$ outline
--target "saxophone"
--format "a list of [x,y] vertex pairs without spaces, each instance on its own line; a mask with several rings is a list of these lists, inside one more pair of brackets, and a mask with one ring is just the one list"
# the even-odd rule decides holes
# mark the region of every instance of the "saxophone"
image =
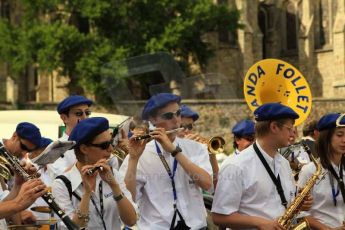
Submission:
[[286,211],[283,216],[282,216],[278,219],[278,223],[286,229],[300,230],[305,229],[310,229],[309,224],[304,218],[295,224],[292,223],[292,221],[300,211],[300,208],[302,204],[304,199],[311,190],[315,184],[320,178],[321,172],[322,172],[322,168],[320,162],[312,155],[309,147],[304,144],[303,143],[303,147],[308,154],[315,165],[316,166],[316,170],[312,177],[308,180],[303,188],[286,210]]

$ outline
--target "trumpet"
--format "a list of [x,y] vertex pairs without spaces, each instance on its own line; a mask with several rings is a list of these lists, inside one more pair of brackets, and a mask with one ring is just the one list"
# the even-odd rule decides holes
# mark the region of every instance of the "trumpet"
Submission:
[[224,151],[224,146],[226,142],[225,141],[221,136],[214,136],[210,138],[206,138],[206,137],[199,136],[199,139],[195,140],[200,143],[208,145],[207,146],[208,152],[211,154],[216,154],[223,153]]
[[[143,134],[145,135],[141,135],[134,137],[134,140],[138,141],[140,140],[149,139],[147,138],[151,138],[153,137],[149,134]],[[179,132],[185,129],[182,127],[179,128],[173,129],[174,130],[169,130],[165,132],[167,134],[171,134],[177,132]]]

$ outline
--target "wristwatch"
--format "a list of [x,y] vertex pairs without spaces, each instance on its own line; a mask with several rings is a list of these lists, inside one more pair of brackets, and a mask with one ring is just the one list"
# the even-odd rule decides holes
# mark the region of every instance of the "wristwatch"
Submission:
[[117,202],[121,200],[122,198],[123,200],[124,195],[122,192],[121,194],[117,196],[113,195],[113,199]]
[[171,154],[174,158],[178,153],[182,152],[182,149],[178,146],[176,146],[175,150],[172,151]]

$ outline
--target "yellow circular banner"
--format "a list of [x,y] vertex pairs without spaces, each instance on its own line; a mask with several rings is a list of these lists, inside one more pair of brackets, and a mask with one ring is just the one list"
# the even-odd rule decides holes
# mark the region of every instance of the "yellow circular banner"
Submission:
[[253,111],[262,104],[276,102],[288,106],[301,116],[295,121],[295,125],[301,124],[308,116],[311,110],[312,102],[312,97],[310,87],[300,71],[290,64],[284,61],[276,59],[264,59],[252,65],[246,74],[244,81],[244,93],[245,99],[251,110]]

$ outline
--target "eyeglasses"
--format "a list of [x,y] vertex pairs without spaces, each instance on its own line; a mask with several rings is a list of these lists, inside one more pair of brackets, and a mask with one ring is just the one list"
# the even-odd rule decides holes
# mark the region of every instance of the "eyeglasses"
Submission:
[[287,128],[289,132],[294,132],[294,128],[284,124],[282,124],[282,126]]
[[189,124],[182,124],[181,127],[185,129],[192,130],[193,128],[193,124],[191,123]]
[[180,117],[181,115],[181,109],[179,109],[175,112],[169,112],[161,114],[160,117],[165,120],[169,120],[173,119],[174,115],[177,117]]
[[114,139],[111,139],[111,140],[100,143],[89,143],[85,145],[87,145],[99,148],[103,150],[104,150],[108,149],[110,145],[113,145]]
[[20,148],[25,151],[30,152],[31,152],[37,149],[38,148],[34,148],[32,149],[28,148],[25,144],[23,144],[21,140],[19,140],[20,144]]
[[86,117],[87,116],[90,116],[91,115],[91,111],[89,110],[85,110],[87,111],[77,111],[72,113],[78,117],[82,117],[84,113]]

